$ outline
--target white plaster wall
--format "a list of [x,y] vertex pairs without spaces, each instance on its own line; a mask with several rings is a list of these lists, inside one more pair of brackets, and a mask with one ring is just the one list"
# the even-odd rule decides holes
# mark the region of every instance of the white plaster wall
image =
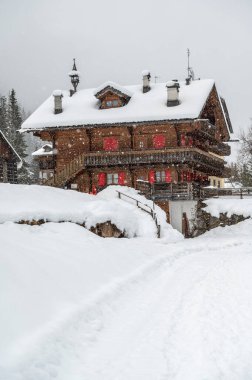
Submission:
[[193,219],[194,220],[196,215],[196,211],[197,201],[193,200],[185,200],[183,201],[171,201],[169,202],[170,212],[170,223],[172,227],[176,229],[180,232],[182,232],[182,216],[184,212],[185,212],[189,221],[189,228],[192,224]]

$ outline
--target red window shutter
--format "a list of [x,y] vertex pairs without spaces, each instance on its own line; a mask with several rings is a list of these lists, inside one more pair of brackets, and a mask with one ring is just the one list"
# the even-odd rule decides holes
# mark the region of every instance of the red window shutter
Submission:
[[118,179],[118,184],[120,185],[124,185],[125,183],[125,172],[119,172]]
[[186,141],[185,134],[181,134],[181,146],[185,146],[186,145]]
[[191,173],[189,172],[187,172],[187,181],[190,182],[191,180]]
[[166,182],[170,183],[171,181],[172,183],[171,172],[170,170],[166,170],[165,172],[165,176]]
[[111,137],[107,137],[109,138],[104,138],[103,143],[104,150],[109,151],[113,151],[118,149],[118,139]]
[[165,147],[165,136],[163,135],[157,135],[153,136],[153,144],[154,148],[161,148]]
[[193,138],[190,136],[188,140],[188,144],[191,148],[193,145]]
[[150,183],[154,183],[155,181],[155,171],[151,170],[150,172],[149,170],[149,181]]
[[104,173],[98,173],[98,185],[101,186],[105,186],[106,184],[106,174]]

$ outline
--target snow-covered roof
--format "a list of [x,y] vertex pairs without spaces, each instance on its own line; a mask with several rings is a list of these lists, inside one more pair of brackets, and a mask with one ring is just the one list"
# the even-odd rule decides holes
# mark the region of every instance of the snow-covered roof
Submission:
[[22,166],[23,162],[21,158],[12,145],[8,140],[1,130],[0,131],[0,136],[2,136],[2,137],[6,142],[11,149],[15,155],[18,161],[18,162],[17,166],[19,170]]
[[[54,114],[54,100],[52,95],[22,124],[22,130],[39,130],[47,128],[104,124],[127,123],[151,121],[190,119],[195,119],[199,116],[210,93],[214,85],[213,79],[205,79],[203,80],[196,80],[187,85],[183,82],[179,82],[180,86],[179,98],[180,104],[173,107],[167,107],[167,94],[166,83],[162,83],[152,84],[150,91],[144,94],[142,90],[142,85],[124,86],[120,86],[112,82],[108,82],[96,89],[86,89],[80,90],[71,97],[68,91],[64,91],[63,104],[63,112],[58,114]],[[103,89],[105,85],[111,83],[123,92],[131,93],[131,98],[127,105],[121,107],[105,109],[99,109],[99,102],[94,95]]]
[[45,144],[40,148],[32,153],[32,156],[42,156],[53,155],[53,153],[52,144],[46,143],[48,144]]

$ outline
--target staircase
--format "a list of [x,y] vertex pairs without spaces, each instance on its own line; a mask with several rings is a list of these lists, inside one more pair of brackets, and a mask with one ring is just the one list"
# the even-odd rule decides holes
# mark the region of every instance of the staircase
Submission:
[[149,206],[150,205],[145,204],[133,197],[128,195],[129,194],[122,193],[122,192],[117,190],[118,196],[121,199],[125,201],[127,201],[127,199],[133,200],[138,208],[147,213],[151,216],[155,223],[157,230],[157,237],[160,238],[161,232],[161,227],[158,221],[157,215],[154,210],[154,209]]
[[61,171],[57,172],[54,176],[43,183],[43,185],[48,186],[60,187],[64,187],[66,183],[75,177],[80,171],[84,169],[84,166],[85,154],[82,154],[72,160],[67,164],[64,167]]

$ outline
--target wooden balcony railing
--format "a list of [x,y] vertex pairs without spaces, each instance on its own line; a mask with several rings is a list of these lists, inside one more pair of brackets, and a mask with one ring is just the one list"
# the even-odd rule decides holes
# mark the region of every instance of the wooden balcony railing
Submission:
[[127,166],[134,167],[141,165],[153,166],[159,164],[171,165],[174,164],[186,164],[191,167],[195,167],[199,170],[205,171],[212,175],[221,176],[224,170],[224,161],[220,158],[194,147],[182,147],[184,148],[179,148],[156,150],[143,150],[138,151],[134,150],[124,151],[102,152],[90,152],[81,154],[65,165],[63,169],[55,174],[53,178],[45,182],[45,185],[51,186],[62,187],[82,170],[86,168],[100,167]]
[[168,183],[155,183],[151,184],[146,181],[138,180],[136,188],[140,191],[140,193],[146,196],[146,198],[156,200],[191,200],[202,199],[203,197],[202,189],[199,183],[193,182]]
[[177,148],[157,150],[142,150],[138,151],[134,150],[128,151],[123,151],[95,153],[92,152],[85,154],[84,161],[84,166],[88,167],[92,167],[115,166],[149,164],[149,165],[156,164],[179,164],[183,163],[196,164],[217,171],[223,170],[224,166],[224,161],[220,158],[214,156],[195,147],[184,147],[182,148]]

